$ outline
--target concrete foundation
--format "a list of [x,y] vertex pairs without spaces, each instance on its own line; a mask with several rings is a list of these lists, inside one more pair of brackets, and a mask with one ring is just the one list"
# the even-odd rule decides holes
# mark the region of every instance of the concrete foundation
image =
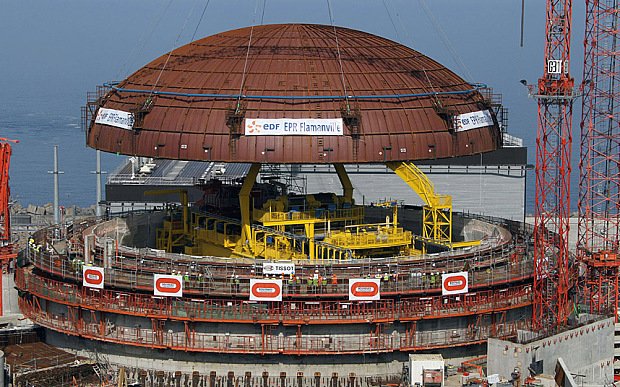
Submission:
[[[265,372],[271,375],[280,375],[283,371],[288,375],[296,375],[302,373],[307,376],[313,375],[318,372],[323,375],[330,375],[335,372],[342,376],[353,374],[360,377],[400,375],[404,364],[409,362],[408,354],[398,353],[359,355],[291,356],[265,355],[261,356],[251,355],[194,353],[166,350],[156,350],[106,343],[69,336],[46,329],[46,343],[73,352],[80,356],[93,357],[95,353],[99,356],[104,356],[109,363],[136,369],[191,373],[197,371],[204,376],[214,372],[220,376],[232,371],[237,375],[242,375],[249,371],[252,375],[260,375]],[[446,364],[458,365],[465,357],[484,354],[484,345],[432,351],[442,355],[446,360]]]
[[612,317],[591,323],[542,339],[520,343],[489,338],[488,343],[488,374],[498,374],[503,378],[510,380],[512,375],[516,371],[520,374],[521,384],[533,371],[553,376],[558,358],[562,358],[572,374],[582,375],[577,382],[588,384],[608,384],[613,382],[614,338],[614,323]]

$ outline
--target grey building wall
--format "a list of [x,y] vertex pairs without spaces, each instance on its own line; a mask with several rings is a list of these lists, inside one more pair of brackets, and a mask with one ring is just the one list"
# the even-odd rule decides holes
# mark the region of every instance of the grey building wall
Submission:
[[527,367],[532,367],[532,362],[543,360],[543,374],[554,375],[557,359],[561,357],[573,374],[585,375],[582,380],[578,378],[579,383],[603,385],[608,385],[613,382],[614,338],[614,323],[611,317],[542,339],[522,344],[496,339],[488,339],[488,355],[487,360],[488,374],[497,374],[509,380],[515,368],[519,368],[522,383],[530,374]]
[[[446,165],[442,166],[420,166],[421,170],[426,173],[434,184],[436,193],[452,195],[454,210],[499,217],[523,222],[525,209],[525,166],[504,165],[500,166],[485,166]],[[422,205],[422,200],[396,175],[384,166],[378,165],[365,165],[363,166],[347,166],[347,170],[354,188],[354,197],[357,204],[374,202],[386,199],[402,200],[405,204]],[[319,166],[312,168],[305,168],[300,171],[300,175],[306,178],[307,192],[331,192],[342,193],[340,182],[333,167]]]

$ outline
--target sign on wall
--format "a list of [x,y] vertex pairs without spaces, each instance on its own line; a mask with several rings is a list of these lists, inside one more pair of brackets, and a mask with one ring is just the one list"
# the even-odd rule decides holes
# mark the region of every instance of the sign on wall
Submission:
[[88,287],[100,289],[104,289],[104,268],[92,266],[83,266],[83,286]]
[[349,300],[357,301],[374,300],[380,300],[380,279],[355,279],[349,278]]
[[179,275],[168,275],[154,274],[154,295],[159,296],[182,297],[183,293],[183,277]]
[[482,110],[484,111],[479,111],[461,114],[455,117],[455,129],[457,132],[470,130],[477,128],[491,126],[494,124],[492,116],[490,110]]
[[282,280],[253,279],[250,279],[250,301],[282,301]]
[[452,273],[442,274],[442,295],[450,295],[468,293],[468,272],[458,272],[456,273]]
[[133,127],[135,121],[134,114],[132,113],[119,110],[103,108],[99,108],[95,121],[96,124],[108,125],[124,129],[131,130]]
[[250,118],[245,120],[245,136],[263,136],[267,135],[280,136],[295,135],[318,136],[341,136],[344,134],[343,129],[343,121],[341,118],[333,119],[266,119]]
[[295,273],[295,263],[287,263],[267,262],[263,262],[263,274],[282,274],[289,275]]

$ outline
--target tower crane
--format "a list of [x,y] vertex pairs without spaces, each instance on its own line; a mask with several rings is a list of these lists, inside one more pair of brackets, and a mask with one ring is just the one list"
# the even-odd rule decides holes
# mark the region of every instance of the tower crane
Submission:
[[584,46],[584,63],[582,87],[581,146],[579,192],[579,212],[577,254],[584,267],[584,276],[581,282],[580,293],[585,304],[591,313],[613,315],[618,322],[618,279],[620,262],[618,258],[620,234],[620,93],[620,62],[618,46],[620,10],[618,0],[586,0],[586,20]]
[[538,80],[537,86],[531,86],[530,91],[538,102],[538,126],[536,142],[536,185],[534,239],[534,285],[533,328],[538,331],[551,330],[555,327],[565,325],[571,310],[569,302],[570,278],[570,268],[568,242],[570,206],[570,186],[572,131],[572,107],[575,96],[573,91],[574,81],[569,72],[572,0],[546,0],[546,24],[545,67],[543,76]]
[[13,242],[10,225],[10,215],[9,202],[10,198],[9,175],[10,158],[12,152],[11,143],[17,143],[20,141],[4,138],[0,138],[0,316],[3,316],[3,298],[2,273],[9,263],[11,259],[17,258],[17,247]]

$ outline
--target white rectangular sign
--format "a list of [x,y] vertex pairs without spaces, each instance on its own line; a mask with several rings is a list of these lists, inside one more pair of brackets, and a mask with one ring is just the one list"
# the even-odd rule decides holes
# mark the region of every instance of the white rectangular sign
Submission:
[[183,293],[183,277],[180,275],[168,275],[154,274],[154,296],[161,296],[182,297]]
[[104,289],[104,268],[92,266],[83,266],[83,286],[88,287],[100,289]]
[[341,136],[344,134],[343,129],[343,121],[341,118],[333,119],[290,119],[286,118],[278,119],[259,119],[245,118],[245,135],[250,136],[261,136],[270,135],[279,136],[296,135],[319,136]]
[[442,295],[451,295],[467,293],[468,291],[468,272],[458,272],[452,273],[442,274]]
[[479,111],[461,114],[455,117],[455,129],[457,132],[462,131],[483,127],[491,126],[494,124],[492,116],[490,110],[482,110],[484,111]]
[[289,275],[295,273],[295,263],[287,263],[267,262],[263,262],[263,274],[282,274]]
[[282,301],[282,280],[253,279],[250,279],[250,301]]
[[131,130],[133,127],[135,120],[133,113],[113,109],[99,108],[95,121],[96,124],[101,124],[108,125],[124,129]]
[[349,278],[349,300],[355,301],[378,300],[380,299],[380,279],[357,279]]

